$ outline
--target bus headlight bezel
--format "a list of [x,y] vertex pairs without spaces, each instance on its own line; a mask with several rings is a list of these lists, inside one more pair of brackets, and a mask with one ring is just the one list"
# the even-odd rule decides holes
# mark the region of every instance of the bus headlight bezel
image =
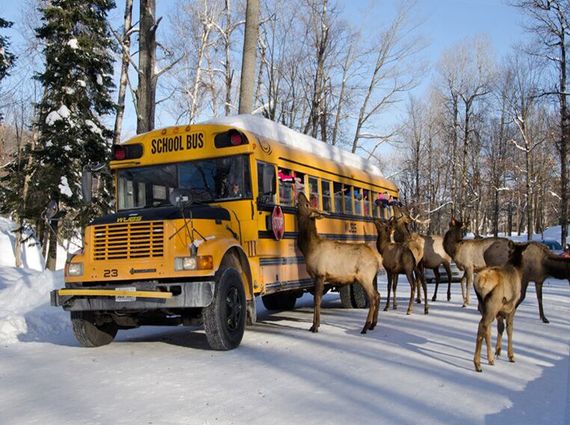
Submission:
[[195,256],[179,257],[175,257],[174,267],[175,271],[181,271],[204,270],[208,270],[213,269],[213,257],[209,255],[204,256]]
[[82,276],[83,274],[83,263],[81,262],[76,262],[74,263],[68,263],[67,268],[67,275],[70,276]]

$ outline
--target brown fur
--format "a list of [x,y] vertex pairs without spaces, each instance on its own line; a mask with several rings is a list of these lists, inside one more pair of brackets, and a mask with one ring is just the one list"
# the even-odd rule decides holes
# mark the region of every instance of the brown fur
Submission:
[[421,246],[421,262],[419,263],[422,274],[424,268],[432,269],[434,273],[436,282],[434,293],[431,300],[436,302],[438,289],[441,280],[438,266],[443,265],[448,276],[447,300],[450,301],[451,297],[451,281],[452,275],[450,265],[452,259],[446,252],[443,245],[443,237],[436,235],[429,236],[411,232],[408,226],[413,222],[409,214],[401,214],[396,220],[395,242],[407,242],[418,262],[418,256],[416,253]]
[[353,244],[321,239],[317,233],[315,220],[322,217],[322,213],[312,207],[304,194],[300,193],[298,197],[297,216],[298,238],[297,243],[305,258],[307,272],[315,280],[314,293],[314,307],[313,324],[310,330],[316,333],[320,325],[320,309],[321,299],[325,281],[337,285],[345,285],[359,282],[368,297],[369,309],[367,319],[361,333],[365,334],[367,330],[373,330],[377,323],[380,296],[374,285],[381,262],[381,258],[370,246],[363,244]]
[[514,243],[506,238],[489,238],[469,240],[463,240],[464,228],[463,223],[452,218],[450,223],[449,228],[444,237],[443,245],[447,254],[451,256],[458,268],[464,272],[461,282],[461,286],[463,299],[463,306],[469,305],[470,301],[470,289],[473,282],[474,272],[487,266],[485,259],[485,253],[491,246],[499,252],[507,252]]
[[391,227],[387,224],[375,221],[378,234],[377,247],[383,259],[383,265],[387,272],[388,278],[388,293],[386,306],[384,310],[388,310],[390,301],[390,293],[392,288],[394,293],[393,304],[393,308],[397,309],[396,293],[398,274],[405,273],[411,288],[410,297],[407,312],[410,315],[413,311],[413,301],[416,288],[416,282],[419,278],[423,284],[424,296],[425,302],[424,309],[424,313],[428,314],[427,292],[426,285],[413,253],[407,245],[402,243],[395,243],[390,241]]
[[[528,243],[515,244],[527,246],[522,255],[523,274],[521,286],[521,295],[519,305],[525,298],[528,285],[531,281],[535,282],[536,293],[538,302],[539,316],[544,323],[549,323],[544,313],[542,298],[542,289],[544,280],[549,276],[561,279],[570,279],[570,259],[557,256],[551,253],[543,244],[536,242],[526,242]],[[492,245],[485,255],[486,265],[502,265],[507,262],[510,254],[500,246]]]
[[479,302],[479,310],[482,317],[479,323],[477,335],[475,352],[473,361],[476,371],[481,372],[481,354],[483,338],[485,339],[487,348],[487,358],[490,365],[494,365],[494,357],[491,346],[491,324],[496,318],[498,332],[495,355],[499,356],[501,352],[502,335],[504,330],[504,320],[506,319],[507,325],[508,347],[508,357],[510,362],[514,362],[514,357],[512,339],[514,317],[521,294],[521,285],[523,273],[522,254],[527,246],[517,246],[514,251],[512,262],[500,267],[490,267],[482,269],[478,273],[474,286]]

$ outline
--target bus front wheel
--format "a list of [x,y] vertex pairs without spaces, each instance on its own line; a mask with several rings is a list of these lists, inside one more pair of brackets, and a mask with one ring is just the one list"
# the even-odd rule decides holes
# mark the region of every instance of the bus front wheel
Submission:
[[209,306],[203,309],[203,319],[206,336],[210,347],[215,350],[230,350],[238,347],[244,334],[246,317],[246,300],[241,275],[234,267],[230,267],[220,270],[213,301]]
[[115,337],[118,331],[118,327],[115,322],[97,323],[95,314],[89,312],[73,311],[71,313],[72,328],[75,336],[80,345],[84,347],[98,347],[111,343]]

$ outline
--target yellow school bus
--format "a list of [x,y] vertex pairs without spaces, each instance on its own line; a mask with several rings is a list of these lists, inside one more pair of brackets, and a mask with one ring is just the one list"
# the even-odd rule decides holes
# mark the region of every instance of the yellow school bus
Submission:
[[[84,229],[83,248],[68,260],[65,270],[65,288],[51,292],[51,304],[70,311],[74,334],[82,346],[98,346],[111,343],[118,330],[147,325],[203,325],[210,347],[220,350],[233,349],[240,344],[246,324],[256,321],[256,299],[261,299],[268,310],[293,309],[297,298],[314,287],[305,269],[303,257],[296,245],[295,198],[303,190],[313,204],[328,213],[327,218],[318,222],[318,231],[322,238],[374,244],[377,235],[372,220],[390,215],[389,197],[397,202],[398,192],[394,184],[383,178],[379,170],[360,157],[328,145],[261,117],[238,115],[194,125],[169,127],[142,134],[114,147],[110,167],[115,183],[116,213],[96,218]],[[356,287],[340,293],[345,306],[358,306]],[[86,173],[84,180],[89,195],[93,175]]]

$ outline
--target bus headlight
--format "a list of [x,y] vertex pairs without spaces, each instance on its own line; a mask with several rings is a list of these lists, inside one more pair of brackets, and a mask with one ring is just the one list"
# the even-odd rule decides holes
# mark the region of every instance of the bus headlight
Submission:
[[204,270],[213,268],[213,260],[212,256],[197,256],[193,257],[175,257],[175,271],[192,270]]
[[83,275],[83,263],[69,263],[67,266],[67,274],[70,276],[79,276]]

